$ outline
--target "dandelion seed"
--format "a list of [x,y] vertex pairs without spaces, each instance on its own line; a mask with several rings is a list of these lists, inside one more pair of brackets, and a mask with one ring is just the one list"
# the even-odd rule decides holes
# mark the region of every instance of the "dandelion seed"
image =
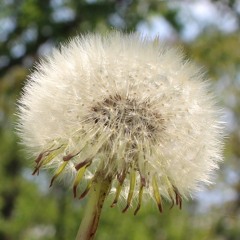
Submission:
[[[38,64],[35,71],[31,74],[25,87],[19,103],[19,120],[18,130],[23,142],[36,158],[36,167],[32,174],[38,174],[41,167],[52,168],[56,171],[50,185],[59,177],[71,175],[75,176],[72,183],[74,197],[83,198],[91,189],[96,188],[100,197],[114,192],[112,207],[116,205],[120,197],[126,198],[126,205],[122,212],[126,212],[136,197],[138,202],[134,214],[139,211],[145,196],[149,195],[156,201],[159,211],[163,212],[163,199],[169,200],[173,206],[175,204],[182,208],[182,199],[192,195],[203,184],[210,184],[212,171],[218,168],[218,162],[222,160],[222,124],[219,118],[221,113],[215,105],[214,98],[208,91],[208,86],[201,71],[192,63],[185,60],[181,53],[173,48],[166,48],[157,40],[153,42],[141,38],[136,34],[125,35],[120,33],[112,33],[105,36],[94,34],[77,37],[59,49],[54,50],[52,54]],[[104,187],[104,195],[101,187],[97,188],[95,184],[102,181],[108,182],[108,187]],[[85,182],[86,189],[81,193],[77,191],[78,186]]]

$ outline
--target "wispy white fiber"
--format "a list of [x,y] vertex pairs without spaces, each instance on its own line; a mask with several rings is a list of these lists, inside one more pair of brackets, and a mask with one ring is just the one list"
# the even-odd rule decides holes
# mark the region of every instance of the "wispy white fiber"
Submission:
[[199,67],[188,61],[182,53],[174,48],[167,47],[156,39],[152,41],[142,38],[136,34],[125,35],[117,32],[113,32],[103,36],[96,34],[91,34],[76,37],[59,48],[53,50],[52,54],[38,64],[28,79],[19,103],[19,118],[18,131],[23,143],[36,159],[36,167],[34,173],[38,173],[40,167],[55,168],[55,174],[53,180],[59,176],[66,176],[68,172],[75,178],[73,183],[75,193],[80,180],[86,179],[90,181],[98,174],[104,174],[112,179],[112,192],[116,193],[115,204],[118,200],[118,191],[120,197],[128,197],[130,191],[134,191],[133,197],[138,197],[141,206],[141,195],[152,196],[162,211],[161,200],[162,196],[181,206],[182,197],[187,197],[199,189],[202,184],[209,184],[214,170],[218,168],[218,163],[222,160],[223,126],[220,120],[221,113],[215,103],[214,96],[209,92],[207,80]]

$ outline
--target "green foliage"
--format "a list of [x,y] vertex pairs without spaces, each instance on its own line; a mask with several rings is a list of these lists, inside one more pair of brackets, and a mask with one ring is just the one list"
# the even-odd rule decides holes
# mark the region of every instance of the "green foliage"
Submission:
[[229,74],[231,77],[238,74],[238,70],[240,65],[240,50],[237,46],[239,45],[240,39],[239,33],[237,32],[229,34],[228,35],[214,31],[208,32],[202,35],[192,43],[189,47],[189,51],[193,58],[199,63],[207,68],[209,73],[213,78],[218,79],[225,74]]
[[[152,204],[146,205],[141,209],[137,216],[133,216],[133,211],[132,209],[128,212],[124,214],[121,213],[121,209],[118,208],[109,210],[108,207],[111,204],[106,204],[105,211],[108,211],[106,215],[104,213],[101,221],[101,225],[97,234],[97,239],[104,239],[108,240],[112,239],[112,236],[115,236],[114,239],[119,240],[125,239],[128,240],[161,239],[187,239],[191,235],[195,235],[199,230],[194,227],[190,221],[184,223],[183,219],[187,219],[189,215],[187,211],[182,211],[176,208],[170,210],[168,204],[164,204],[166,205],[163,213],[161,214],[157,211],[157,206],[153,206]],[[199,238],[194,238],[194,237],[190,239],[201,239]]]

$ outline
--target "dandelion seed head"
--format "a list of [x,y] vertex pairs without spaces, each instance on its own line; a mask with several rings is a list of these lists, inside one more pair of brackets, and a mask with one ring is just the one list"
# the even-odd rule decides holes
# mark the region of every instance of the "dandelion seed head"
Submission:
[[223,125],[220,120],[221,114],[215,103],[213,95],[209,92],[207,82],[201,70],[188,60],[177,49],[167,47],[157,40],[149,41],[136,34],[125,35],[117,32],[103,36],[96,34],[77,37],[54,51],[37,65],[28,80],[19,103],[19,119],[18,132],[23,142],[36,159],[36,167],[33,174],[37,174],[42,167],[53,168],[55,172],[51,183],[60,176],[73,175],[73,192],[77,196],[77,188],[81,181],[86,181],[90,183],[98,176],[111,179],[112,191],[115,195],[113,206],[117,203],[118,199],[125,196],[127,203],[125,212],[134,198],[138,198],[138,204],[135,213],[139,210],[144,195],[154,198],[158,205],[160,211],[162,211],[162,197],[166,198],[180,206],[183,197],[191,196],[203,184],[210,184],[212,173],[218,166],[218,162],[222,160]]

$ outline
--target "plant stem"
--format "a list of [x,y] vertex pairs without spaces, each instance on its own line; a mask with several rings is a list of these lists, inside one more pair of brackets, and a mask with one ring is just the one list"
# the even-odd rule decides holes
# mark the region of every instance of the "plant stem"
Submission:
[[100,217],[100,216],[104,201],[109,191],[111,183],[111,179],[103,179],[99,177],[94,180],[88,197],[89,197],[85,212],[81,223],[78,232],[77,236],[75,240],[93,240],[97,229]]

